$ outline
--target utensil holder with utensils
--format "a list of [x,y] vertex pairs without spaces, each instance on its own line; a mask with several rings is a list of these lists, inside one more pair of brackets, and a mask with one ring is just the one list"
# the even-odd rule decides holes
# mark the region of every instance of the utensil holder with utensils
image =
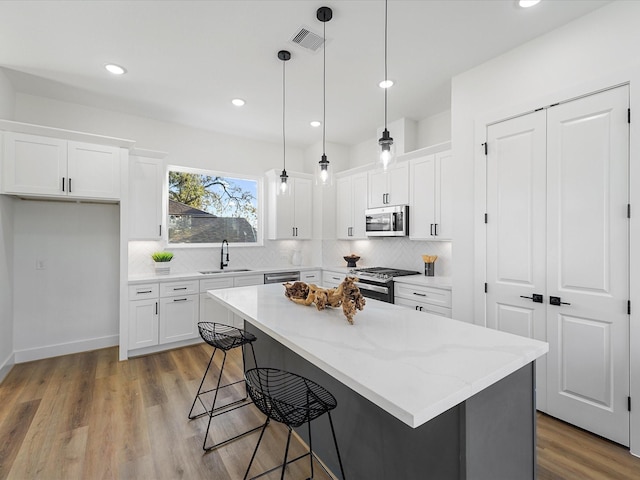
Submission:
[[435,262],[439,256],[435,255],[422,255],[422,258],[425,264],[425,276],[434,276],[435,270]]

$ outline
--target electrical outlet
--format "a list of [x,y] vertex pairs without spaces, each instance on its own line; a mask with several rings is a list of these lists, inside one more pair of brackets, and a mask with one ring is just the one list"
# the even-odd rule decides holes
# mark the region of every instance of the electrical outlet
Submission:
[[36,262],[36,270],[45,270],[46,268],[46,264],[44,259],[37,259]]

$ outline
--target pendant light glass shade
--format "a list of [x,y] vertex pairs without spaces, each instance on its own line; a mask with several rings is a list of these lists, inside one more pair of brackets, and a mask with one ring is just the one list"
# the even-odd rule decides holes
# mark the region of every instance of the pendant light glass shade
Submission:
[[290,52],[285,50],[278,51],[278,57],[282,62],[282,127],[283,149],[283,169],[280,175],[280,181],[276,193],[278,196],[290,195],[291,191],[286,170],[286,143],[285,128],[286,84],[285,65],[288,60],[290,60],[291,56]]
[[[395,149],[393,140],[387,128],[387,94],[388,88],[384,88],[384,130],[381,137],[378,141],[379,147],[379,166],[385,171],[389,166],[395,162]],[[387,7],[387,0],[385,0],[385,8],[384,47],[384,83],[388,82],[387,69],[387,26],[388,22]]]
[[323,130],[323,137],[322,146],[323,152],[316,168],[315,179],[315,184],[320,186],[327,187],[332,185],[333,181],[332,169],[327,158],[325,144],[326,146],[326,23],[332,19],[332,10],[328,7],[320,7],[317,11],[317,19],[323,23],[323,120],[322,124]]

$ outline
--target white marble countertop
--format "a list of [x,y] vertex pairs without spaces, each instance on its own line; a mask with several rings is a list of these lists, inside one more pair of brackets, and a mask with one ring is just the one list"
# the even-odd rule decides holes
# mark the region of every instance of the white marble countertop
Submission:
[[267,334],[411,427],[418,427],[545,354],[549,350],[546,343],[369,299],[364,309],[356,314],[354,326],[348,323],[340,308],[321,311],[293,303],[285,297],[282,285],[272,284],[207,291],[208,295],[233,311]]
[[[203,274],[198,272],[187,272],[171,273],[167,275],[158,275],[153,273],[137,275],[130,275],[128,279],[128,284],[132,285],[151,282],[165,282],[187,280],[198,280],[210,278],[233,276],[245,276],[257,274],[300,271],[320,270],[320,267],[308,266],[295,266],[289,265],[285,267],[260,267],[250,268],[246,271],[234,271],[245,267],[229,267],[223,272],[207,274]],[[213,271],[218,269],[209,269]],[[202,270],[207,272],[207,269]]]
[[419,274],[417,275],[410,275],[406,276],[394,277],[394,283],[402,283],[416,285],[420,285],[451,290],[452,286],[451,277],[427,276]]

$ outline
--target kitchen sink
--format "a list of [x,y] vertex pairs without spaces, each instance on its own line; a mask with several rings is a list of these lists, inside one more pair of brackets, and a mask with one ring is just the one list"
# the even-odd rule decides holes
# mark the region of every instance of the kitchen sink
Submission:
[[228,269],[226,270],[215,270],[199,271],[200,274],[211,274],[228,273],[245,272],[252,271],[249,269]]

